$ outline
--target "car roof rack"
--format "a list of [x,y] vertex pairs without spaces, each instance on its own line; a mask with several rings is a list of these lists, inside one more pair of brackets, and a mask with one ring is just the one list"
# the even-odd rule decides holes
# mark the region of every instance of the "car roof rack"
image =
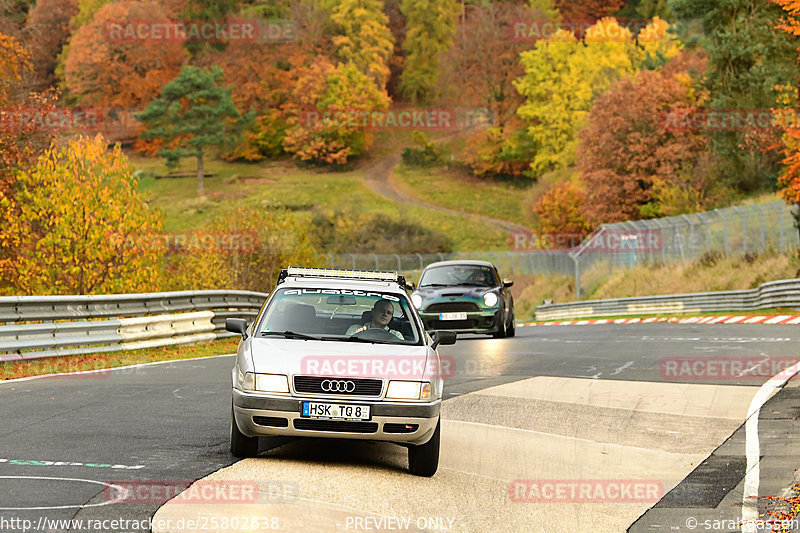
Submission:
[[395,282],[405,288],[409,287],[406,283],[404,276],[400,275],[395,271],[376,271],[344,269],[319,268],[311,267],[297,267],[292,266],[281,270],[278,279],[278,284],[282,283],[287,277],[306,277],[329,278],[384,281]]

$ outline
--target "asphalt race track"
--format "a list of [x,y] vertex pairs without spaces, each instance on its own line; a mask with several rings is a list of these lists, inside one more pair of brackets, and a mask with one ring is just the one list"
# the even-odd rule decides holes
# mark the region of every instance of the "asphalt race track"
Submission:
[[[746,357],[765,362],[764,369],[779,369],[800,359],[800,329],[793,326],[638,324],[634,325],[544,326],[519,328],[514,339],[462,336],[456,345],[439,348],[453,365],[442,410],[442,447],[439,472],[431,479],[408,475],[405,449],[394,445],[329,439],[264,442],[260,457],[236,462],[228,453],[231,357],[216,357],[64,377],[52,377],[0,384],[0,531],[147,531],[153,518],[153,531],[628,531],[692,531],[688,518],[696,516],[703,531],[703,520],[740,517],[746,468],[745,420],[756,391],[775,372],[743,371],[734,364]],[[767,402],[758,416],[762,468],[756,491],[762,495],[784,493],[797,480],[800,390],[794,379]],[[147,487],[146,497],[120,502],[120,487]],[[203,479],[192,487],[211,487],[217,490],[171,499],[193,481]],[[740,527],[714,531],[742,531]]]

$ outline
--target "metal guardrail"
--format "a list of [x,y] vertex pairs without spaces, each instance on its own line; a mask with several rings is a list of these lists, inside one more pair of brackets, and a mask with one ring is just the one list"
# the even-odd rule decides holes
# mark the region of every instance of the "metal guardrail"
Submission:
[[768,282],[755,289],[641,297],[579,301],[567,303],[541,305],[536,307],[535,314],[537,320],[556,320],[605,316],[619,316],[656,313],[697,313],[719,311],[751,311],[769,308],[800,308],[800,279],[789,279]]
[[20,360],[55,356],[128,350],[213,340],[235,335],[224,330],[225,319],[231,317],[254,318],[268,295],[256,292],[214,290],[133,294],[73,296],[34,296],[0,297],[0,360]]

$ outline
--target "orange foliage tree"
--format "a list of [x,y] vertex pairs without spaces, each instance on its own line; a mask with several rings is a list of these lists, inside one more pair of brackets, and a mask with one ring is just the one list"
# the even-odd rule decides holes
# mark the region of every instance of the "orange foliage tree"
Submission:
[[60,52],[69,39],[70,33],[70,19],[78,13],[78,0],[38,0],[29,12],[26,24],[27,33],[26,44],[31,53],[33,65],[36,76],[36,83],[39,88],[45,88],[51,86],[54,82],[54,75]]
[[[335,67],[328,61],[318,61],[308,67],[301,68],[290,101],[283,107],[289,115],[287,122],[289,126],[284,142],[285,150],[304,162],[345,165],[351,158],[361,156],[372,144],[372,132],[358,122],[363,118],[371,116],[372,111],[384,111],[388,108],[389,98],[385,91],[379,89],[371,79],[361,72],[351,63],[345,65],[340,63]],[[351,121],[350,116],[355,116],[354,125]]]
[[65,63],[65,81],[68,92],[88,105],[143,109],[147,103],[156,98],[165,84],[177,76],[186,60],[186,54],[181,42],[166,40],[139,40],[126,42],[111,33],[112,23],[168,19],[165,11],[157,4],[124,0],[105,5],[95,15],[92,22],[84,25],[73,35]]
[[555,232],[579,235],[590,230],[591,226],[582,213],[586,199],[585,191],[578,185],[569,181],[563,181],[555,184],[538,200],[533,209],[537,217],[537,230],[547,233]]
[[4,34],[0,33],[0,104],[7,105],[14,97],[18,95],[24,76],[32,70],[30,55],[15,38]]
[[[783,169],[778,178],[779,194],[787,203],[800,207],[800,125],[796,114],[792,113],[794,119],[784,123],[785,131],[783,138],[784,150]],[[800,36],[800,0],[773,0],[785,10],[786,16],[782,24],[777,27],[793,36]],[[800,232],[800,212],[795,214],[797,231]]]
[[641,71],[635,77],[621,80],[596,100],[589,115],[587,126],[579,135],[577,166],[581,173],[581,180],[586,186],[587,199],[583,213],[592,224],[599,224],[659,215],[658,205],[647,205],[660,200],[654,194],[653,186],[659,184],[666,199],[670,186],[695,190],[695,200],[700,205],[709,200],[710,184],[704,172],[699,172],[702,156],[708,151],[708,139],[700,132],[672,127],[670,117],[693,110],[703,104],[705,94],[695,89],[689,71],[702,71],[705,61],[700,55],[684,54],[660,71]]
[[137,181],[118,145],[108,154],[105,139],[98,135],[95,139],[81,138],[61,147],[54,144],[29,168],[18,173],[14,197],[0,197],[0,248],[14,250],[13,254],[0,257],[0,276],[4,286],[0,290],[17,294],[88,294],[142,292],[157,289],[162,251],[156,246],[136,247],[130,243],[157,242],[161,224],[160,215],[149,207],[137,190]]
[[594,21],[609,15],[622,8],[625,2],[621,0],[556,0],[554,4],[559,11],[562,19],[566,21]]

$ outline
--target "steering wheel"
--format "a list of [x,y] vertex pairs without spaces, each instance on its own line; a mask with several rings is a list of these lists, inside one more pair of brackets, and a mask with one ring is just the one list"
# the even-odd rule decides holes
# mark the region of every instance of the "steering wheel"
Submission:
[[369,340],[384,341],[397,341],[398,337],[386,330],[381,328],[369,328],[352,335],[358,338]]

